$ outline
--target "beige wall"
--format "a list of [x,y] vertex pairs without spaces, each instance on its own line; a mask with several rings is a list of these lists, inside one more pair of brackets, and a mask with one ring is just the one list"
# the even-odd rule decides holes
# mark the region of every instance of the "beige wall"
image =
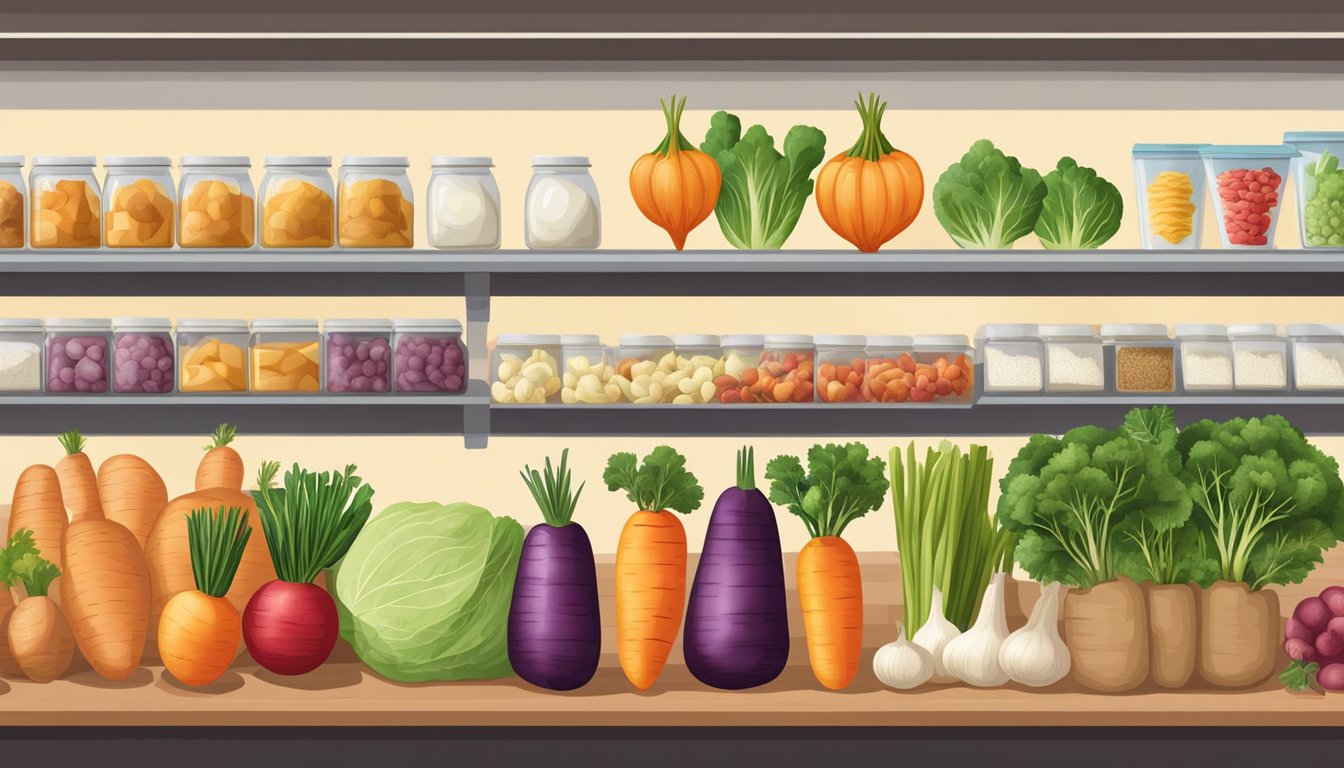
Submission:
[[[634,159],[661,139],[662,122],[653,93],[644,111],[340,112],[310,111],[0,111],[0,153],[49,154],[247,153],[255,159],[254,179],[259,182],[265,153],[408,154],[417,195],[423,197],[431,154],[490,154],[503,196],[504,248],[522,248],[522,202],[532,153],[587,153],[602,196],[604,247],[665,248],[668,238],[639,215],[627,192],[626,175]],[[1335,298],[951,297],[703,298],[507,298],[494,301],[492,334],[541,330],[598,333],[611,339],[624,332],[972,332],[985,321],[1092,322],[1133,319],[1159,322],[1344,321],[1344,306]],[[893,244],[896,248],[944,248],[952,245],[934,218],[928,196],[937,175],[982,136],[1044,173],[1065,153],[1113,181],[1125,196],[1126,218],[1110,247],[1138,247],[1129,147],[1136,141],[1278,142],[1283,131],[1338,126],[1344,112],[957,111],[888,112],[884,125],[891,142],[915,155],[927,173],[925,211]],[[243,436],[238,443],[250,468],[269,457],[322,468],[354,463],[378,490],[378,507],[400,500],[470,500],[528,523],[538,517],[516,471],[571,446],[578,478],[590,483],[579,513],[600,551],[612,551],[630,504],[601,486],[600,471],[607,455],[620,449],[644,452],[663,441],[649,438],[494,438],[486,451],[465,451],[459,438],[291,438]],[[0,314],[8,316],[106,316],[132,314],[183,316],[462,316],[462,298],[0,298]],[[161,468],[173,492],[187,490],[201,438],[95,438],[89,450],[95,460],[119,452],[137,452]],[[708,490],[706,507],[686,520],[692,548],[697,550],[714,496],[733,481],[733,453],[741,438],[673,439]],[[858,119],[851,112],[740,112],[744,126],[761,121],[780,143],[790,126],[801,121],[818,126],[829,135],[828,155],[848,147],[858,135]],[[0,438],[0,489],[8,489],[26,464],[59,458],[54,438]],[[881,550],[895,547],[889,505],[852,526],[850,537],[858,549]],[[788,246],[795,248],[841,248],[847,245],[827,229],[810,201]],[[754,439],[760,464],[777,453],[805,451],[811,439]],[[1278,236],[1280,247],[1298,245],[1294,190],[1289,190]],[[727,247],[713,219],[692,234],[687,248]],[[1019,437],[987,440],[1002,469],[1023,440]],[[698,144],[708,123],[708,112],[692,112],[683,121],[684,134]],[[806,539],[799,521],[781,519],[786,548],[797,549]],[[906,440],[895,435],[866,442],[881,454]],[[1325,449],[1344,456],[1344,439],[1322,439]],[[1204,242],[1216,245],[1217,234],[1210,217]],[[1018,248],[1039,248],[1031,235]],[[424,242],[423,218],[415,234]]]

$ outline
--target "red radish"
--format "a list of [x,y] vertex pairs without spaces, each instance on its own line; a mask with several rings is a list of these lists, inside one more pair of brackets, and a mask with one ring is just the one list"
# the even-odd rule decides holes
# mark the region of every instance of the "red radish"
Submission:
[[1344,616],[1338,616],[1331,619],[1327,625],[1325,631],[1340,640],[1344,642]]
[[1321,592],[1319,597],[1328,607],[1332,615],[1337,617],[1344,616],[1344,586],[1330,586]]
[[1321,668],[1317,674],[1316,681],[1322,688],[1328,691],[1344,691],[1344,663],[1332,663]]
[[1315,648],[1319,656],[1323,658],[1333,657],[1344,652],[1344,643],[1334,635],[1328,632],[1323,632],[1316,637],[1315,644]]
[[316,669],[330,656],[338,636],[339,620],[334,602],[326,590],[311,583],[295,583],[275,579],[262,587],[251,598],[244,613],[243,630],[249,652],[260,665],[276,674],[299,675]]
[[1308,629],[1300,622],[1296,619],[1290,617],[1287,621],[1285,627],[1285,639],[1300,639],[1310,644],[1314,642],[1315,638],[1318,633]]
[[1314,633],[1319,633],[1325,626],[1332,616],[1331,612],[1322,598],[1313,596],[1303,599],[1294,610],[1293,617],[1308,630]]
[[1284,648],[1286,654],[1295,661],[1308,662],[1314,661],[1317,656],[1315,647],[1310,643],[1301,639],[1294,638],[1286,641]]

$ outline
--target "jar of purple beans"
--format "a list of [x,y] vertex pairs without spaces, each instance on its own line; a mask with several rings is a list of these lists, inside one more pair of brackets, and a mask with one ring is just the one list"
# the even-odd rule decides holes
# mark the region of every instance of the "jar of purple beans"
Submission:
[[113,344],[113,391],[119,394],[167,394],[175,391],[175,355],[171,321],[166,318],[114,318],[112,322]]
[[468,383],[467,352],[461,338],[463,326],[455,319],[397,319],[394,328],[394,390],[399,393],[461,393],[466,391]]
[[393,325],[391,321],[379,319],[332,319],[325,322],[326,391],[333,394],[387,393],[391,391],[393,367],[392,341]]
[[111,322],[105,319],[49,319],[46,323],[46,392],[56,394],[102,394],[108,392],[111,337]]

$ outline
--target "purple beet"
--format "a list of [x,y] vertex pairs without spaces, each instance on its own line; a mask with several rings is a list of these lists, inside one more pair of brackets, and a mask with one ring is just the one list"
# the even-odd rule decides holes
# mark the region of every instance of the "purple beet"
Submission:
[[1332,615],[1324,600],[1319,597],[1311,596],[1301,600],[1294,610],[1293,617],[1307,629],[1314,632],[1322,632]]
[[552,690],[571,690],[585,685],[595,673],[600,656],[601,628],[595,563],[590,540],[582,527],[570,520],[583,486],[570,493],[571,478],[565,449],[556,471],[547,458],[544,475],[526,466],[522,475],[547,521],[532,528],[523,542],[510,610],[507,636],[509,660],[517,675],[532,684]]
[[776,678],[784,668],[790,649],[782,553],[774,509],[766,497],[754,485],[754,449],[744,449],[738,452],[738,486],[725,490],[716,502],[709,522],[703,550],[690,592],[682,646],[688,669],[702,683],[721,689],[743,689],[765,684]]
[[1344,587],[1338,586],[1332,586],[1327,588],[1320,593],[1320,597],[1331,611],[1332,615],[1337,617],[1344,616]]

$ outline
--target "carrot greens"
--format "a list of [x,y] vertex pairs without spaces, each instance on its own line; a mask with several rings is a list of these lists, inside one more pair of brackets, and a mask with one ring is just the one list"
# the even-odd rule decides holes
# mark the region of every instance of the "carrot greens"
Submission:
[[254,492],[269,550],[278,576],[285,582],[311,583],[321,570],[331,567],[345,554],[371,514],[373,490],[354,474],[356,467],[350,464],[341,472],[314,472],[302,469],[296,463],[285,475],[283,488],[277,489],[269,487],[270,477],[262,476],[259,490]]
[[686,459],[669,446],[658,446],[639,463],[634,453],[622,452],[611,455],[602,477],[610,491],[624,490],[628,498],[642,510],[657,511],[669,509],[686,515],[700,507],[705,493],[694,475],[685,468]]
[[805,472],[799,457],[780,455],[768,463],[765,475],[771,482],[769,498],[774,503],[787,506],[790,512],[801,517],[811,537],[840,536],[847,525],[883,504],[887,486],[884,461],[877,457],[870,457],[868,448],[861,443],[813,445],[807,453],[808,468]]
[[213,597],[224,597],[231,586],[252,531],[248,521],[249,513],[238,507],[225,507],[221,505],[218,510],[198,509],[186,514],[192,568],[196,586],[199,591]]

